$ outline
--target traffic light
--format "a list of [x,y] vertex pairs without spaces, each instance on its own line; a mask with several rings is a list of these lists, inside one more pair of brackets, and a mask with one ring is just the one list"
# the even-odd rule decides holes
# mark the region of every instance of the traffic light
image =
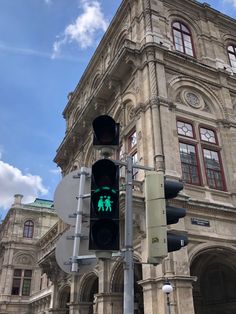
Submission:
[[[166,202],[166,217],[167,225],[174,224],[178,223],[179,219],[180,219],[186,216],[186,211],[184,208],[180,208],[174,207],[168,205],[168,200],[177,197],[179,192],[182,190],[184,186],[182,182],[177,181],[165,180],[164,183],[164,191]],[[176,251],[180,249],[188,244],[188,237],[184,234],[168,231],[167,234],[167,244],[168,252],[171,252]]]
[[107,115],[101,115],[96,118],[93,122],[93,132],[94,130],[93,145],[95,146],[104,147],[108,146],[113,147],[118,147],[119,145],[119,124],[114,121],[114,119]]
[[[105,158],[97,161],[92,165],[91,176],[91,191],[90,214],[89,250],[97,251],[119,251],[119,166],[115,164],[112,160]],[[96,118],[93,122],[94,139],[93,140],[94,145],[101,149],[104,158],[111,154],[109,152],[110,147],[112,149],[119,144],[119,126],[111,117],[104,115]],[[105,146],[105,152],[102,150]]]
[[187,235],[174,232],[167,231],[167,225],[177,223],[180,219],[186,215],[185,209],[173,207],[168,205],[167,200],[177,197],[178,193],[183,189],[183,184],[178,181],[165,180],[163,173],[150,171],[146,173],[145,184],[146,214],[146,226],[147,248],[147,259],[149,263],[156,264],[160,263],[163,258],[167,256],[168,252],[172,252],[180,249],[188,243]]

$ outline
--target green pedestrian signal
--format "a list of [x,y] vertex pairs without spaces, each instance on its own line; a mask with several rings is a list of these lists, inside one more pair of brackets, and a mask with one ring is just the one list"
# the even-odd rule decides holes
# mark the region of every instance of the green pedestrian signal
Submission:
[[94,163],[92,167],[91,189],[90,222],[90,226],[89,249],[97,251],[115,251],[119,250],[119,166],[109,159],[101,159]]

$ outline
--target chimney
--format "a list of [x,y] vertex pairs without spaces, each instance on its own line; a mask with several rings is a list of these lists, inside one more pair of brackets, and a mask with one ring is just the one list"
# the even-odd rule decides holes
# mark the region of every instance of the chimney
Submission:
[[14,204],[12,205],[20,205],[23,203],[21,203],[23,196],[22,194],[15,194],[14,197]]

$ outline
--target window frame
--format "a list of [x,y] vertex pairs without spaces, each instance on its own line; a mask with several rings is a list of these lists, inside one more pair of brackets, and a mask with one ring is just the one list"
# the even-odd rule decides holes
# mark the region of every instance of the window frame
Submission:
[[[193,36],[190,27],[185,23],[180,20],[173,20],[171,24],[172,35],[173,41],[174,46],[176,51],[182,53],[186,55],[194,58],[196,57],[194,45]],[[176,48],[177,44],[175,38],[174,30],[179,32],[181,35],[181,41],[183,49],[183,51],[181,51]],[[192,55],[188,53],[186,53],[186,50],[187,48],[185,44],[184,37],[183,35],[187,35],[190,37],[190,41],[191,45]],[[174,25],[175,23],[179,23],[180,25],[180,29],[177,29]],[[184,31],[182,28],[183,25],[188,31],[189,32]]]
[[[183,180],[188,184],[199,186],[207,185],[211,189],[219,191],[227,191],[226,182],[224,173],[224,169],[222,161],[221,152],[221,148],[219,144],[219,140],[216,128],[205,124],[199,123],[197,126],[194,122],[184,118],[176,117],[176,122],[177,132],[179,147],[180,159],[182,171],[182,176],[183,174],[182,162],[181,158],[180,145],[182,143],[187,145],[191,145],[195,147],[196,160],[197,164],[197,171],[199,179],[199,184],[188,181]],[[210,169],[207,165],[204,152],[204,148],[212,152],[217,153],[219,165],[219,170]],[[179,134],[178,129],[178,122],[186,123],[192,125],[192,130],[193,138],[182,134]],[[201,128],[211,131],[214,133],[215,142],[212,142],[202,139]],[[216,176],[213,176],[215,184],[213,188],[210,182],[210,178],[208,174],[209,169],[213,171],[213,174],[218,173],[220,174],[222,189],[217,185]]]
[[[201,148],[205,174],[207,184],[209,188],[219,191],[227,191],[226,183],[225,178],[224,169],[222,161],[221,152],[221,147],[220,147],[216,129],[210,126],[208,126],[204,124],[199,124],[198,127],[199,137],[199,141]],[[217,153],[219,161],[219,165],[220,169],[219,171],[213,171],[215,172],[219,172],[221,176],[222,182],[222,189],[210,186],[209,182],[209,178],[207,174],[207,172],[208,168],[205,160],[204,149]],[[205,141],[201,139],[201,128],[204,128],[213,132],[214,133],[216,142],[214,143]]]
[[[183,180],[183,181],[189,184],[197,186],[202,186],[202,178],[200,168],[199,155],[198,150],[198,146],[196,142],[197,141],[192,141],[184,140],[179,138],[179,153],[180,151],[180,143],[193,146],[195,148],[196,164],[197,171],[199,182],[197,183],[192,182],[187,181],[186,182],[183,177]],[[181,166],[182,172],[182,176],[183,174],[183,170],[182,165],[183,163],[180,155]],[[189,164],[187,165],[192,165],[190,164]],[[192,175],[191,178],[192,179]]]
[[28,238],[32,239],[34,234],[34,223],[32,219],[28,219],[24,222],[23,231],[23,238]]
[[[32,269],[26,269],[14,268],[13,273],[12,282],[11,295],[14,296],[18,296],[29,297],[31,293],[31,288],[33,272]],[[18,288],[18,293],[13,293],[13,289],[15,289]],[[16,271],[20,271],[20,275],[16,275],[15,272]],[[17,286],[13,283],[17,281],[19,282]],[[29,273],[30,271],[30,276],[26,275],[27,270]],[[28,286],[24,284],[26,284],[26,282],[29,282]]]
[[[195,128],[193,122],[187,119],[177,117],[176,121],[177,131],[178,140],[179,146],[179,155],[180,153],[180,143],[181,143],[194,146],[195,149],[196,159],[197,172],[199,180],[199,183],[196,183],[184,181],[188,184],[189,184],[197,186],[202,186],[203,182],[202,181],[201,167],[200,165],[199,152],[198,143],[196,137],[196,133]],[[186,123],[190,125],[191,125],[192,129],[193,137],[191,137],[181,134],[178,133],[178,122]],[[182,162],[181,157],[180,155],[181,168],[182,170]],[[183,169],[182,171],[182,176],[183,174]]]
[[[231,43],[227,45],[227,52],[229,63],[232,69],[234,69],[236,72],[236,44]],[[233,66],[231,62],[230,55],[234,55],[235,57],[235,66]],[[229,51],[229,47],[232,47],[233,48],[233,52]]]

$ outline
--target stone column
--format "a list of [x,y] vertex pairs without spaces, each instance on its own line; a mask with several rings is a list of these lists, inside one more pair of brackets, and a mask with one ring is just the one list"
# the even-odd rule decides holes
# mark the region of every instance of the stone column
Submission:
[[164,171],[164,161],[163,150],[162,137],[161,126],[160,111],[158,97],[158,85],[156,73],[155,56],[155,52],[152,48],[147,50],[148,62],[149,73],[150,91],[150,103],[152,115],[153,138],[154,144],[154,157],[155,167],[157,171]]
[[123,314],[123,294],[121,293],[100,293],[96,295],[96,302],[94,306],[94,310],[93,314]]

